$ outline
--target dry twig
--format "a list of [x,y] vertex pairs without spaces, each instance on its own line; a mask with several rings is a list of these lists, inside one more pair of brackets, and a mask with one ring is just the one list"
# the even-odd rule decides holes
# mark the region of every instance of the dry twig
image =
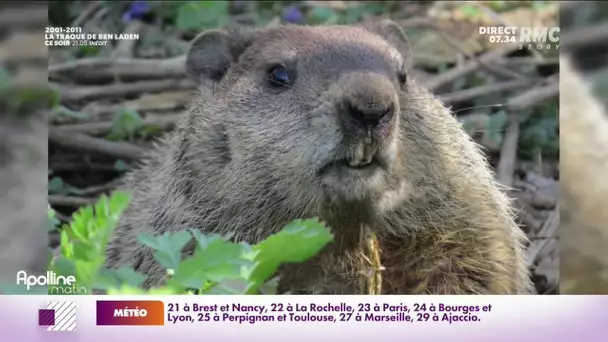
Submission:
[[486,85],[478,87],[471,88],[456,92],[440,95],[439,96],[440,100],[447,104],[456,102],[460,101],[464,101],[472,99],[476,97],[483,96],[494,93],[512,90],[520,88],[529,85],[529,81],[525,80],[514,80],[500,83]]
[[462,77],[478,69],[481,61],[485,63],[500,58],[517,49],[517,45],[510,44],[498,49],[489,52],[475,59],[468,62],[461,68],[454,68],[447,72],[437,76],[427,81],[425,85],[428,90],[432,92],[447,84],[454,81],[460,77]]
[[73,78],[85,78],[89,80],[93,80],[113,77],[115,72],[121,78],[176,78],[185,76],[185,54],[174,58],[160,59],[126,58],[122,57],[112,58],[86,58],[59,64],[49,66],[48,70],[51,77],[64,74]]
[[140,158],[145,151],[145,149],[135,145],[124,142],[116,142],[108,141],[103,139],[90,137],[86,135],[72,132],[65,131],[56,127],[49,127],[49,141],[55,144],[68,148],[99,153],[105,154],[115,157],[135,160]]
[[[113,121],[103,121],[101,122],[95,122],[75,124],[58,125],[62,130],[66,132],[85,134],[94,136],[108,133],[113,126]],[[181,113],[177,114],[147,115],[141,125],[158,127],[164,130],[172,128],[180,119],[186,115],[185,113]]]
[[50,85],[59,91],[62,101],[80,101],[104,98],[131,96],[146,93],[151,93],[160,92],[168,90],[189,89],[195,89],[196,85],[192,81],[185,79],[172,79],[168,80],[148,81],[115,84],[104,86],[90,86],[68,87],[55,84]]
[[79,207],[95,203],[95,199],[71,196],[53,195],[48,195],[48,201],[51,206]]

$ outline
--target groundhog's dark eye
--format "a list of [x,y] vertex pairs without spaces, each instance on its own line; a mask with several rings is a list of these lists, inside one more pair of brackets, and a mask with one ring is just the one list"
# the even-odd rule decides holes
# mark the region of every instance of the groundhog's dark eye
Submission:
[[407,82],[407,75],[405,71],[406,70],[400,70],[397,75],[399,83],[402,85],[405,85]]
[[290,73],[287,69],[282,66],[275,66],[270,69],[269,74],[269,82],[272,86],[277,87],[288,87],[292,85],[294,81],[294,77],[292,73]]

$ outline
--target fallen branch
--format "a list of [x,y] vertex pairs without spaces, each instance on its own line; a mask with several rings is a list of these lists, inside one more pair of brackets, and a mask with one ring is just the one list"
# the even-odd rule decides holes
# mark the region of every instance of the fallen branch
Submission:
[[91,86],[67,87],[54,84],[50,85],[59,91],[62,101],[80,101],[104,98],[132,96],[144,93],[151,93],[160,92],[168,90],[191,89],[195,89],[196,85],[192,81],[185,79],[173,79],[169,80],[147,81],[128,83],[122,83],[103,86]]
[[49,142],[68,148],[105,154],[115,157],[135,160],[139,159],[146,150],[145,149],[135,145],[123,142],[116,142],[108,141],[103,139],[90,137],[86,135],[62,130],[62,129],[55,127],[49,127]]
[[532,89],[512,98],[507,101],[508,120],[508,124],[502,146],[501,145],[500,159],[497,166],[497,181],[510,188],[513,183],[513,175],[516,163],[519,134],[519,116],[517,112],[535,104],[559,95],[559,83],[557,77],[553,76],[544,81],[549,84]]
[[87,187],[87,188],[80,190],[80,194],[85,196],[96,195],[97,195],[115,190],[121,184],[122,180],[121,178],[117,178],[105,184]]
[[480,62],[488,62],[500,58],[517,49],[518,46],[512,44],[489,52],[475,59],[468,62],[460,68],[454,68],[447,72],[437,76],[427,81],[425,85],[428,90],[432,92],[437,90],[439,88],[454,81],[460,77],[464,76],[478,69],[480,65]]
[[[113,121],[104,121],[102,122],[96,122],[77,124],[72,124],[60,125],[61,129],[67,132],[91,135],[102,135],[108,133],[113,126]],[[178,114],[148,115],[143,119],[142,125],[160,127],[163,131],[172,128],[180,119],[186,115],[186,113],[180,113]]]
[[477,97],[499,92],[512,90],[520,88],[529,85],[529,81],[525,80],[512,80],[514,81],[509,81],[472,88],[456,92],[446,94],[442,95],[438,95],[440,100],[447,104],[471,99]]
[[508,110],[515,111],[521,110],[533,105],[558,96],[559,94],[559,80],[557,76],[553,76],[548,78],[545,82],[547,85],[540,87],[534,88],[527,92],[523,93],[508,100],[507,103]]
[[[193,97],[193,90],[186,90],[182,91],[171,91],[153,94],[147,94],[133,100],[112,104],[108,104],[95,102],[89,103],[78,111],[85,114],[86,118],[78,118],[62,115],[61,109],[53,109],[50,120],[54,123],[65,124],[74,122],[85,123],[83,122],[111,121],[118,112],[127,108],[141,113],[148,112],[167,112],[167,116],[174,112],[183,110]],[[151,113],[145,115],[156,115]]]
[[124,58],[125,57],[111,58],[86,58],[64,63],[48,66],[49,77],[53,77],[61,74],[65,74],[74,79],[85,79],[89,81],[100,79],[113,79],[116,74],[120,79],[155,78],[176,78],[185,76],[185,54],[174,58],[160,59]]
[[[554,58],[550,57],[543,58],[531,57],[515,57],[511,58],[504,58],[500,59],[495,62],[496,64],[507,65],[525,65],[536,66],[555,65],[559,65],[559,58],[557,57]],[[535,52],[537,50],[531,49]]]
[[559,225],[559,210],[553,210],[550,215],[548,219],[544,222],[543,226],[537,236],[545,236],[548,238],[536,240],[532,242],[527,251],[527,260],[530,266],[535,265],[538,258],[546,247],[550,241],[556,237]]
[[55,172],[72,171],[89,171],[93,170],[98,171],[116,171],[115,167],[110,163],[105,164],[103,163],[91,163],[83,161],[70,161],[66,162],[62,161],[49,161],[49,169]]
[[505,76],[510,78],[523,79],[530,79],[527,77],[517,72],[510,70],[506,68],[501,65],[494,66],[490,65],[483,60],[462,49],[460,45],[454,41],[451,37],[442,30],[438,29],[437,31],[444,40],[451,46],[457,50],[462,54],[471,60],[476,60],[479,65],[485,69],[493,73]]
[[519,115],[510,112],[508,115],[508,123],[501,148],[499,161],[497,167],[497,181],[507,187],[511,187],[513,183],[513,175],[515,168],[517,157],[517,152],[520,129]]
[[77,207],[88,205],[93,204],[97,201],[95,199],[85,198],[72,196],[52,195],[48,195],[48,201],[51,206]]

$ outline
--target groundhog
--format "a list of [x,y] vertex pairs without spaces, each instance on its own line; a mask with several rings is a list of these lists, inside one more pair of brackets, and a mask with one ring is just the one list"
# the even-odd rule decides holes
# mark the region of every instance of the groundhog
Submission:
[[605,177],[608,172],[608,120],[603,105],[594,98],[589,85],[578,74],[571,64],[570,57],[561,57],[560,62],[560,87],[563,91],[560,100],[560,146],[561,180],[562,189],[560,206],[561,224],[560,229],[561,255],[560,294],[608,294],[608,213],[607,209],[608,193],[608,182]]
[[315,258],[305,263],[285,265],[279,272],[279,292],[295,294],[361,294],[360,232],[363,225],[375,233],[382,255],[382,294],[524,294],[532,290],[523,250],[526,237],[515,223],[509,200],[496,183],[483,155],[447,108],[409,76],[411,54],[406,34],[391,20],[348,26],[285,26],[250,29],[236,28],[209,30],[195,38],[187,55],[186,71],[201,87],[181,125],[151,153],[143,167],[127,176],[134,198],[108,247],[108,267],[130,266],[151,277],[143,286],[161,286],[166,273],[153,259],[152,251],[136,242],[136,235],[143,232],[158,234],[195,227],[206,233],[232,233],[235,240],[255,243],[280,230],[293,219],[319,217],[331,228],[335,239]]

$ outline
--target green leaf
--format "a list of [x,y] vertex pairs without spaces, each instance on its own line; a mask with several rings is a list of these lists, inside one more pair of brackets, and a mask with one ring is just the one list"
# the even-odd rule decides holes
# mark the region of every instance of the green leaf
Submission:
[[533,1],[532,4],[532,8],[537,11],[543,10],[544,9],[551,5],[549,2],[545,1]]
[[465,77],[460,77],[455,80],[453,85],[452,87],[452,91],[457,91],[461,90],[466,86],[468,79]]
[[176,23],[177,27],[182,30],[199,30],[221,26],[228,14],[228,9],[229,3],[226,1],[188,1],[179,8]]
[[208,248],[209,242],[214,241],[217,239],[222,239],[220,240],[226,241],[230,240],[234,234],[230,233],[223,235],[215,234],[203,235],[199,230],[193,229],[189,229],[190,232],[194,238],[197,243],[198,248],[203,249],[203,250]]
[[129,204],[130,194],[126,192],[115,191],[110,198],[104,195],[99,199],[95,205],[83,207],[73,214],[73,219],[70,225],[61,230],[61,241],[60,246],[62,255],[54,261],[53,266],[57,273],[63,275],[72,275],[76,277],[78,286],[84,286],[87,290],[104,281],[98,279],[98,273],[104,262],[107,242],[120,216]]
[[504,128],[507,122],[507,113],[503,110],[502,110],[494,114],[489,117],[488,128],[485,135],[487,136],[498,146],[502,144],[502,140],[504,135]]
[[113,220],[117,220],[120,216],[127,208],[130,202],[131,196],[130,192],[120,191],[114,191],[109,199],[109,204],[110,212],[112,215]]
[[64,257],[69,258],[71,258],[74,254],[73,250],[73,246],[70,241],[69,236],[68,229],[63,229],[60,234],[60,247],[61,253]]
[[68,276],[76,274],[76,268],[75,261],[64,256],[60,254],[54,261],[52,269],[57,275]]
[[98,274],[99,270],[103,264],[103,259],[98,259],[98,261],[93,261],[89,262],[87,261],[75,260],[75,271],[74,275],[76,278],[76,284],[81,286],[83,285],[88,288],[92,288],[94,281]]
[[361,21],[361,20],[366,12],[366,8],[360,4],[353,4],[352,6],[348,6],[346,10],[346,12],[344,20],[345,20],[345,24],[352,24]]
[[121,268],[114,270],[116,277],[122,282],[132,286],[139,286],[148,278],[142,274],[137,272],[131,268],[127,267],[121,267]]
[[73,242],[74,253],[73,257],[77,260],[81,261],[92,262],[98,259],[99,254],[97,250],[92,246],[81,240],[77,240]]
[[114,165],[114,169],[117,171],[125,171],[129,169],[129,168],[125,161],[124,161],[120,159],[118,161],[117,159]]
[[144,295],[148,294],[146,290],[138,288],[138,287],[127,285],[123,285],[117,288],[112,288],[108,289],[108,295]]
[[315,218],[307,220],[295,220],[277,234],[271,236],[253,247],[256,253],[254,259],[255,265],[249,277],[250,285],[248,289],[248,293],[254,292],[276,272],[282,263],[300,263],[307,260],[319,252],[328,243],[333,240],[333,235],[325,225]]
[[98,55],[101,49],[99,46],[94,46],[82,45],[84,46],[79,46],[78,49],[79,54],[83,57],[93,57]]
[[59,177],[53,177],[48,183],[48,189],[49,193],[53,194],[70,195],[68,194],[78,195],[82,195],[83,191],[67,184]]
[[3,94],[9,91],[11,88],[12,83],[11,76],[6,68],[2,67],[0,67],[0,94]]
[[124,285],[118,288],[113,288],[108,290],[108,295],[176,295],[182,293],[175,291],[175,289],[168,287],[154,288],[147,290],[142,289],[137,287],[126,285]]
[[308,18],[311,23],[316,24],[327,24],[331,21],[335,19],[336,17],[335,11],[331,8],[323,6],[314,6],[308,13]]
[[[55,97],[57,99],[53,98],[55,110],[57,114],[79,119],[86,119],[90,116],[84,113],[72,110],[64,106],[59,105],[59,97]],[[56,94],[58,93],[53,93]]]
[[47,286],[32,286],[28,291],[26,286],[22,285],[10,284],[0,284],[0,293],[6,295],[48,295],[48,290]]
[[60,105],[60,101],[61,99],[59,91],[55,89],[51,89],[50,92],[50,99],[51,109],[56,109]]
[[119,288],[124,285],[135,287],[140,286],[147,278],[146,276],[133,270],[131,267],[122,267],[118,269],[106,269],[104,268],[100,270],[93,288],[106,290],[112,288]]
[[53,248],[49,247],[47,249],[47,265],[46,269],[48,270],[52,269],[54,262],[54,252]]
[[243,276],[242,271],[243,268],[250,268],[254,265],[251,261],[246,259],[246,255],[251,253],[251,247],[245,244],[230,242],[217,235],[206,237],[199,234],[198,239],[199,243],[193,256],[187,258],[179,264],[172,279],[185,287],[199,289],[204,287],[208,281],[214,282],[218,282],[229,279],[238,279]]
[[506,1],[490,1],[489,4],[491,8],[498,11],[503,10],[504,10],[507,4],[506,5]]
[[143,119],[136,110],[129,108],[125,108],[120,111],[117,114],[114,118],[111,129],[106,138],[110,140],[120,140],[129,139],[133,138],[134,134],[142,127],[143,123]]
[[462,11],[465,16],[469,18],[473,18],[477,17],[481,15],[481,10],[474,6],[470,5],[463,5],[459,7],[459,10]]
[[155,236],[149,233],[145,233],[138,235],[138,239],[142,244],[155,250],[154,256],[159,263],[164,267],[168,269],[177,269],[181,260],[182,250],[192,238],[192,237],[188,231],[180,231],[182,232],[170,233],[166,233],[159,236]]
[[53,177],[48,183],[48,189],[49,193],[58,194],[64,194],[64,185],[63,180],[59,177]]
[[88,237],[91,230],[94,229],[93,210],[91,207],[82,208],[73,215],[73,219],[70,225],[70,231],[73,235],[73,237],[82,241],[86,242],[89,240]]
[[47,231],[50,232],[55,231],[60,223],[60,222],[56,217],[55,211],[48,204],[48,210],[47,219],[48,217],[47,224]]

